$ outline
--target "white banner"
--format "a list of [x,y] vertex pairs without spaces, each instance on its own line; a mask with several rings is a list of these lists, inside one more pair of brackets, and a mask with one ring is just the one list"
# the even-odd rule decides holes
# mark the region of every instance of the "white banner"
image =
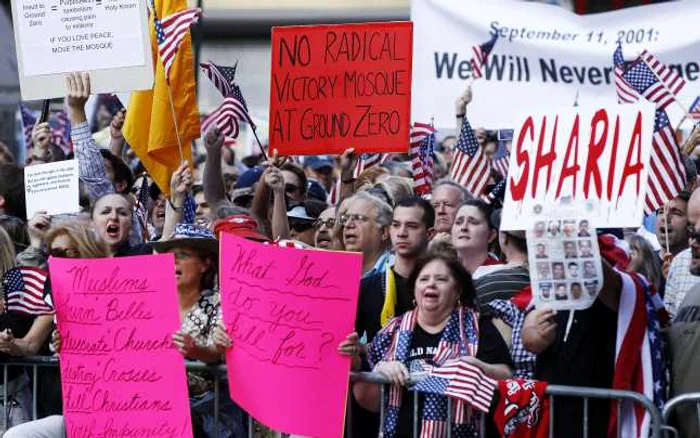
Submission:
[[12,7],[21,92],[24,101],[65,96],[65,73],[76,71],[91,71],[91,84],[93,94],[120,91],[127,91],[151,88],[153,80],[152,56],[149,29],[152,22],[148,18],[146,1],[138,0],[12,0]]
[[612,105],[606,108],[592,107],[563,108],[559,110],[537,111],[521,115],[512,144],[501,227],[502,231],[530,229],[543,220],[586,219],[592,227],[638,227],[642,224],[654,125],[654,107],[650,102],[631,105]]
[[[547,106],[572,106],[578,94],[578,104],[603,104],[616,102],[612,56],[618,39],[622,40],[625,59],[633,59],[644,49],[648,49],[663,62],[677,70],[688,82],[679,99],[688,107],[700,91],[700,25],[700,9],[696,0],[680,1],[625,9],[614,12],[580,16],[559,7],[521,1],[491,0],[413,0],[411,14],[414,25],[414,47],[412,109],[412,120],[426,122],[433,116],[437,127],[454,128],[454,102],[472,81],[470,62],[472,56],[471,47],[488,41],[495,31],[500,35],[484,69],[484,77],[473,82],[474,101],[469,107],[469,116],[474,125],[495,129],[511,127],[515,117],[522,109],[534,109],[546,102]],[[680,120],[681,109],[672,104],[668,110],[672,121]]]

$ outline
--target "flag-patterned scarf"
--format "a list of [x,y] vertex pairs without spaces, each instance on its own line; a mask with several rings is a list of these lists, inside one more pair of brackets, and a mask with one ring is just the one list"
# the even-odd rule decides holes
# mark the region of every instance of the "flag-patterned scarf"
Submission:
[[[460,401],[453,402],[452,424],[448,424],[447,399],[444,395],[426,394],[421,414],[421,438],[439,438],[447,436],[447,427],[451,428],[453,438],[476,436],[478,417],[474,415],[469,415],[466,402]],[[476,356],[479,335],[478,314],[468,308],[460,307],[451,314],[444,330],[433,360],[434,367],[439,367],[449,360],[465,356]],[[418,308],[392,320],[376,335],[370,347],[369,360],[372,367],[381,361],[399,361],[409,367],[408,358],[417,319]],[[395,438],[399,422],[399,415],[403,394],[403,388],[391,386],[385,397],[386,415],[381,436],[385,438]],[[424,369],[410,369],[411,372],[428,370]]]

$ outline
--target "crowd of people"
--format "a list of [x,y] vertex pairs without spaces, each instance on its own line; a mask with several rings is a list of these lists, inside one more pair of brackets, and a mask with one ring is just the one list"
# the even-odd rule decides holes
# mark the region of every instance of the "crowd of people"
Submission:
[[[174,254],[181,327],[172,340],[184,358],[212,364],[221,363],[227,348],[234,348],[221,322],[217,275],[220,233],[229,233],[255,241],[312,250],[354,251],[362,254],[362,269],[355,329],[338,347],[338,353],[352,357],[352,370],[378,372],[391,381],[384,424],[378,424],[381,393],[377,384],[356,381],[350,391],[353,414],[346,425],[358,437],[380,436],[411,437],[414,419],[424,431],[433,420],[449,421],[455,436],[473,436],[478,428],[477,416],[448,415],[443,395],[425,396],[416,412],[412,409],[414,393],[407,390],[411,375],[460,357],[494,379],[534,379],[552,384],[613,388],[620,295],[628,280],[651,288],[662,297],[670,318],[664,333],[668,343],[652,353],[664,356],[670,382],[664,397],[700,390],[697,370],[700,365],[700,194],[694,160],[686,156],[686,190],[656,214],[656,225],[650,229],[599,229],[600,240],[604,274],[602,289],[591,308],[574,312],[532,308],[528,249],[525,231],[501,231],[501,209],[498,200],[487,201],[446,177],[459,139],[448,135],[436,147],[432,193],[423,197],[414,195],[411,165],[407,154],[393,154],[389,160],[355,174],[358,155],[351,149],[339,156],[281,157],[272,150],[266,162],[257,154],[240,159],[215,129],[203,134],[204,154],[182,164],[172,175],[170,187],[157,187],[121,135],[125,111],[118,109],[89,123],[84,106],[91,93],[88,74],[72,74],[68,77],[66,103],[71,124],[72,153],[67,155],[51,143],[51,130],[45,122],[35,125],[27,163],[16,163],[9,152],[0,155],[0,275],[18,265],[46,268],[48,257],[108,258],[168,252]],[[12,367],[6,378],[11,427],[4,437],[63,437],[64,425],[61,415],[60,376],[49,368],[40,371],[39,420],[31,422],[31,383],[21,368]],[[78,215],[48,216],[44,211],[25,218],[23,167],[71,158],[78,159],[82,210]],[[60,354],[61,339],[51,315],[34,317],[4,312],[0,336],[0,355],[8,357]],[[220,425],[211,421],[213,375],[188,373],[195,436],[243,437],[247,418],[222,389]],[[582,401],[568,397],[557,403],[553,421],[556,437],[582,437],[584,416]],[[607,436],[612,408],[608,401],[591,401],[587,414],[589,436]],[[694,414],[684,411],[678,419],[684,437],[700,435]],[[497,138],[490,132],[478,128],[476,138],[486,153],[494,154]],[[470,89],[457,100],[456,113],[460,124],[472,97]],[[584,219],[571,233],[595,234]],[[489,413],[486,436],[499,436]],[[546,245],[537,245],[535,258],[547,257]],[[95,140],[99,133],[110,133],[103,148]],[[550,230],[544,221],[533,232],[542,236]],[[489,185],[496,185],[503,176],[493,171]],[[687,141],[700,143],[696,132]]]

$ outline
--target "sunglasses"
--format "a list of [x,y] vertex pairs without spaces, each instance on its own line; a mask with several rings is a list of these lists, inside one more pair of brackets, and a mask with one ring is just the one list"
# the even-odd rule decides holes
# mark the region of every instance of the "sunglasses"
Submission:
[[299,187],[293,184],[291,184],[287,183],[286,185],[285,183],[285,193],[293,193],[299,190]]
[[50,256],[54,257],[63,258],[79,258],[80,254],[79,250],[71,248],[52,248],[48,251]]
[[323,225],[327,228],[333,228],[335,225],[335,220],[334,218],[330,218],[325,220],[318,219],[314,224],[315,228],[320,229]]
[[314,223],[308,222],[294,222],[289,224],[290,228],[296,232],[303,232],[308,230],[314,227]]

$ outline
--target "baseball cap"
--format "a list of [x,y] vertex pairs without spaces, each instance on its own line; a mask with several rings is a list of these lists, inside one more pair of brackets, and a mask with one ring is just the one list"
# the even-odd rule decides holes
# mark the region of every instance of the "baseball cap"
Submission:
[[234,187],[234,189],[252,188],[254,184],[258,182],[263,172],[262,167],[258,166],[249,169],[242,173],[238,178]]
[[309,180],[307,186],[307,196],[312,199],[316,199],[325,202],[327,198],[327,194],[324,188],[315,180]]

